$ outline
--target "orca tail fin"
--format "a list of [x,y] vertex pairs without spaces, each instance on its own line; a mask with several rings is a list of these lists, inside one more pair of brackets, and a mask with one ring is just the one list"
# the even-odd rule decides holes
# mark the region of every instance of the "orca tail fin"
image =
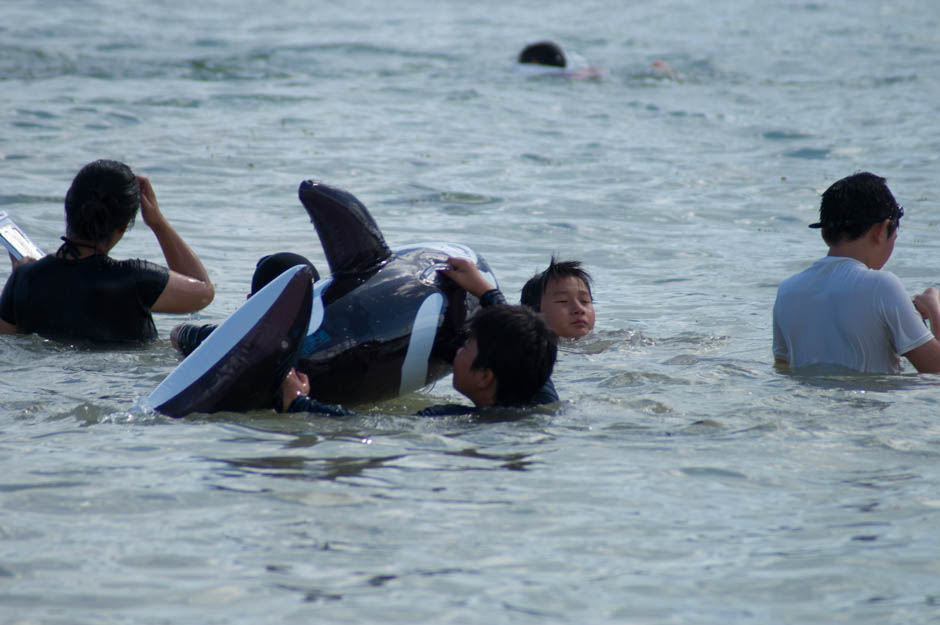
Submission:
[[364,205],[352,193],[310,180],[300,183],[299,198],[307,212],[317,232],[332,274],[352,273],[367,270],[388,259],[392,253],[376,223]]

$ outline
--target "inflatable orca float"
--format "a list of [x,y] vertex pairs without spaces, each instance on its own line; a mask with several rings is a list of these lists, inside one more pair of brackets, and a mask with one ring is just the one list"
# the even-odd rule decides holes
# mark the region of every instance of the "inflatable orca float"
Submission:
[[324,402],[351,404],[380,401],[413,391],[449,373],[465,322],[479,307],[478,300],[438,273],[450,256],[463,257],[475,262],[495,288],[496,281],[484,260],[467,246],[426,242],[391,251],[367,209],[350,193],[308,180],[300,185],[300,198],[318,232],[332,275],[313,284],[310,270],[301,264],[286,271],[256,293],[217,328],[141,403],[143,408],[178,418],[194,412],[240,411],[273,407],[282,380],[292,365],[309,376],[312,396]]
[[466,246],[444,243],[422,243],[391,250],[365,206],[349,192],[310,180],[300,184],[299,197],[319,236],[332,275],[315,283],[311,318],[307,335],[300,349],[297,369],[309,376],[311,396],[322,401],[346,404],[374,402],[411,392],[450,373],[465,321],[480,307],[477,299],[438,273],[449,257],[463,257],[475,262],[488,281],[498,286],[485,260]]
[[144,410],[155,410],[172,417],[181,417],[194,412],[240,411],[273,407],[283,378],[295,361],[309,324],[313,292],[312,273],[306,265],[298,265],[286,271],[253,295],[172,371],[142,403]]

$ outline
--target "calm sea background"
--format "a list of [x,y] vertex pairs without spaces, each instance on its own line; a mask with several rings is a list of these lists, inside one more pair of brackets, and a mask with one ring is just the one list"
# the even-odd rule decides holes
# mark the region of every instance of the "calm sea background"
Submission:
[[[302,179],[314,178],[347,189],[368,205],[392,247],[429,239],[466,243],[485,256],[511,299],[551,254],[583,260],[596,279],[597,330],[592,337],[563,347],[554,378],[565,403],[558,411],[500,423],[407,417],[428,403],[459,400],[447,377],[430,389],[341,420],[258,412],[171,420],[134,407],[178,362],[166,334],[187,316],[157,316],[161,340],[145,348],[103,352],[52,344],[33,336],[0,338],[0,622],[21,624],[178,623],[936,623],[940,615],[940,377],[904,376],[800,377],[773,369],[770,314],[777,284],[825,253],[814,222],[820,194],[832,181],[861,169],[883,174],[907,213],[889,266],[913,293],[940,281],[938,178],[940,171],[940,10],[924,0],[565,2],[249,2],[11,0],[0,7],[0,204],[45,250],[54,252],[63,229],[62,199],[74,173],[90,159],[117,158],[151,177],[164,213],[202,257],[217,286],[216,300],[195,319],[219,323],[243,301],[257,257],[283,249],[305,254],[326,271],[318,239],[295,195]],[[526,76],[513,66],[523,44],[550,37],[606,71],[601,81]],[[113,254],[162,261],[155,239],[141,221]],[[652,71],[658,59],[674,68],[671,76]]]

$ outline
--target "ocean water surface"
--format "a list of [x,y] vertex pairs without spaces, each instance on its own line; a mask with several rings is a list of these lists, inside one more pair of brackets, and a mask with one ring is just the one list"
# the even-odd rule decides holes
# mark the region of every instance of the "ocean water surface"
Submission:
[[[0,337],[0,623],[165,623],[934,623],[940,616],[940,379],[906,370],[902,376],[799,376],[772,366],[770,313],[777,284],[826,252],[812,223],[821,192],[836,179],[863,169],[885,176],[906,213],[896,251],[887,265],[913,293],[940,282],[937,215],[940,142],[940,12],[919,1],[746,2],[559,3],[341,2],[82,2],[23,0],[0,7],[0,204],[43,248],[53,252],[63,229],[62,199],[76,170],[95,158],[118,158],[151,178],[164,213],[203,259],[217,287],[216,301],[196,316],[156,316],[161,339],[147,347],[99,352],[31,337]],[[465,243],[485,256],[510,299],[552,255],[582,260],[594,277],[598,325],[591,337],[563,345],[553,379],[564,401],[558,409],[505,422],[407,416],[427,404],[461,400],[445,378],[429,389],[338,419],[258,411],[168,419],[136,406],[179,362],[166,336],[181,321],[220,322],[244,300],[257,257],[283,249],[308,255],[325,274],[323,251],[296,194],[299,182],[312,178],[349,190],[367,204],[392,247],[429,239]],[[597,81],[532,75],[513,67],[522,45],[548,37],[604,71]],[[161,260],[155,239],[140,219],[113,255]]]

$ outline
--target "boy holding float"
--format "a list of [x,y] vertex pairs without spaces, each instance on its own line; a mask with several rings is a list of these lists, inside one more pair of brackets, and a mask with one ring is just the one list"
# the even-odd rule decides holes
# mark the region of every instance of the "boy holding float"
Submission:
[[[449,267],[441,272],[467,291],[479,298],[483,309],[470,320],[468,327],[469,333],[454,360],[453,387],[473,402],[473,406],[450,404],[429,407],[419,412],[418,416],[439,416],[476,413],[485,408],[537,405],[555,402],[559,400],[550,379],[557,353],[556,336],[539,314],[524,306],[508,306],[501,292],[488,283],[473,262],[460,258],[449,258]],[[321,412],[322,404],[308,396],[309,383],[304,374],[291,370],[282,386],[282,409],[287,412]]]

